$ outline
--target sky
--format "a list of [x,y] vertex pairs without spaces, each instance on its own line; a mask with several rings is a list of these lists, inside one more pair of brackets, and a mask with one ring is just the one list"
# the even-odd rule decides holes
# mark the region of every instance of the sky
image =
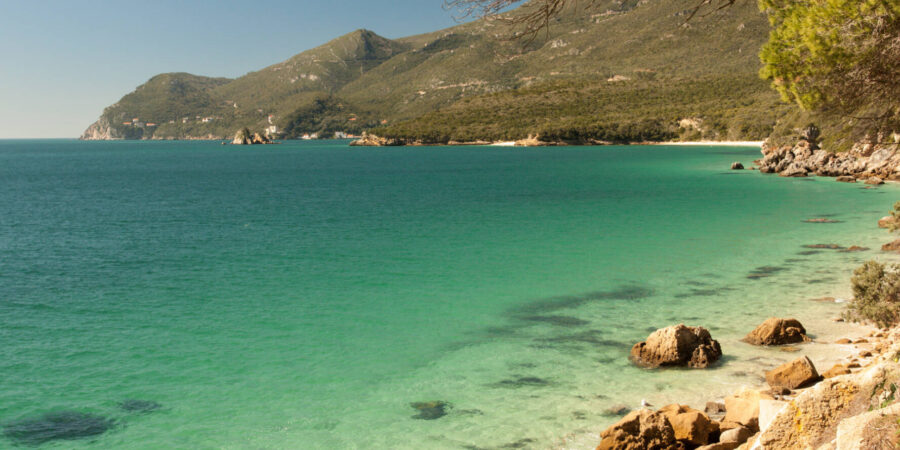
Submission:
[[236,77],[281,61],[356,29],[366,28],[390,39],[433,31],[455,25],[454,13],[444,9],[442,0],[337,0],[323,1],[301,0],[165,0],[145,1],[123,0],[0,0],[0,138],[76,138],[101,115],[103,109],[158,73],[183,72],[209,76]]

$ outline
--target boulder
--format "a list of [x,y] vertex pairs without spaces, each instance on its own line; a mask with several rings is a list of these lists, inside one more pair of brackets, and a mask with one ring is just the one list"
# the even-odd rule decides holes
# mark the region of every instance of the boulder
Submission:
[[870,185],[880,185],[884,184],[884,182],[881,178],[877,177],[870,177],[872,178],[868,178],[865,182],[865,184]]
[[842,338],[835,341],[836,344],[851,344],[852,342],[850,339],[846,338]]
[[779,175],[783,177],[808,177],[808,172],[802,164],[798,162],[794,162],[781,171],[779,171]]
[[770,371],[766,372],[766,380],[768,384],[774,388],[782,388],[795,389],[813,384],[821,379],[813,364],[808,357],[805,356],[784,364]]
[[743,170],[744,168],[743,164],[739,162],[733,162],[731,166],[731,170]]
[[616,423],[605,430],[600,435],[601,441],[596,450],[631,450],[656,449],[672,449],[677,448],[674,430],[665,415],[659,412],[654,412],[646,409],[642,409],[629,414]]
[[856,178],[852,176],[838,176],[837,178],[836,176],[836,181],[840,182],[851,183],[856,183]]
[[781,345],[794,343],[807,342],[811,340],[805,334],[806,330],[800,322],[793,318],[785,319],[772,317],[767,319],[742,339],[743,341],[753,345]]
[[882,251],[885,251],[900,252],[900,239],[899,239],[883,245],[881,248]]
[[841,364],[835,364],[832,368],[822,374],[823,378],[827,379],[842,375],[848,374],[852,373],[849,367],[845,365]]
[[701,327],[688,327],[683,324],[662,328],[654,332],[645,341],[635,344],[631,350],[630,359],[637,365],[650,368],[669,366],[684,366],[694,368],[705,368],[717,361],[722,355],[721,348],[718,341],[712,339],[708,330]]
[[673,404],[662,407],[659,411],[664,414],[669,421],[673,429],[675,435],[675,439],[696,446],[709,444],[709,436],[718,429],[705,413],[690,408],[684,405]]
[[741,444],[749,439],[754,433],[748,428],[744,427],[737,427],[725,431],[720,434],[719,441],[725,443],[732,443]]
[[723,425],[727,423],[731,423],[746,427],[752,431],[758,431],[759,405],[761,399],[774,399],[769,395],[753,389],[744,389],[725,398],[726,414],[723,420]]
[[892,216],[886,216],[879,219],[878,223],[878,227],[881,228],[889,228],[895,221],[894,217]]

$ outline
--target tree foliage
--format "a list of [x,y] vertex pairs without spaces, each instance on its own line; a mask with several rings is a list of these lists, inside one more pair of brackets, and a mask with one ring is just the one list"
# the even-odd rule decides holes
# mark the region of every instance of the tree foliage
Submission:
[[883,264],[873,261],[868,261],[854,271],[851,282],[854,299],[848,305],[848,311],[847,315],[850,319],[858,321],[870,321],[881,327],[888,327],[900,322],[900,267],[894,265],[889,267]]
[[759,0],[760,7],[767,13],[773,28],[768,43],[763,46],[760,55],[764,65],[760,74],[770,81],[786,101],[795,102],[803,109],[824,112],[842,119],[858,133],[867,131],[872,138],[897,130],[900,123],[900,79],[897,65],[900,56],[900,0]]

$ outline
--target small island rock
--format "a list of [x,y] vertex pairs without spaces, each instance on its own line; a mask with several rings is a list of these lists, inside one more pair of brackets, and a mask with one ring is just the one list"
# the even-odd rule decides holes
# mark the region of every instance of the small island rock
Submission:
[[784,319],[772,317],[767,319],[755,329],[742,339],[743,341],[753,345],[762,345],[767,346],[806,342],[811,340],[805,335],[806,331],[802,324],[795,319]]
[[635,364],[643,367],[652,368],[667,366],[684,366],[694,368],[705,368],[717,361],[722,355],[720,344],[712,339],[708,330],[701,327],[688,327],[683,324],[662,328],[654,332],[644,341],[636,344],[631,348],[630,358]]
[[733,162],[731,166],[731,170],[743,170],[744,168],[743,164],[740,162]]

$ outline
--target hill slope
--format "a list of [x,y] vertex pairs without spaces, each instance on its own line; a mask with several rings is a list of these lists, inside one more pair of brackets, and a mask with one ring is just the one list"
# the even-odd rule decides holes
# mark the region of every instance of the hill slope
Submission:
[[[624,124],[658,122],[654,128],[669,138],[680,135],[740,138],[763,136],[775,120],[771,109],[779,109],[776,96],[755,76],[759,65],[756,54],[768,31],[767,19],[748,1],[683,27],[684,13],[695,3],[690,0],[607,0],[588,12],[568,11],[551,25],[549,32],[528,43],[500,39],[508,30],[495,22],[480,20],[432,33],[392,40],[361,29],[272,66],[233,80],[178,74],[158,75],[104,111],[99,121],[86,132],[84,138],[166,138],[227,137],[240,127],[263,128],[274,126],[286,138],[313,132],[328,133],[339,130],[356,133],[382,125],[377,132],[427,141],[520,138],[532,133],[581,134],[615,137],[596,128],[620,127]],[[698,118],[688,129],[678,128],[679,119]]]

